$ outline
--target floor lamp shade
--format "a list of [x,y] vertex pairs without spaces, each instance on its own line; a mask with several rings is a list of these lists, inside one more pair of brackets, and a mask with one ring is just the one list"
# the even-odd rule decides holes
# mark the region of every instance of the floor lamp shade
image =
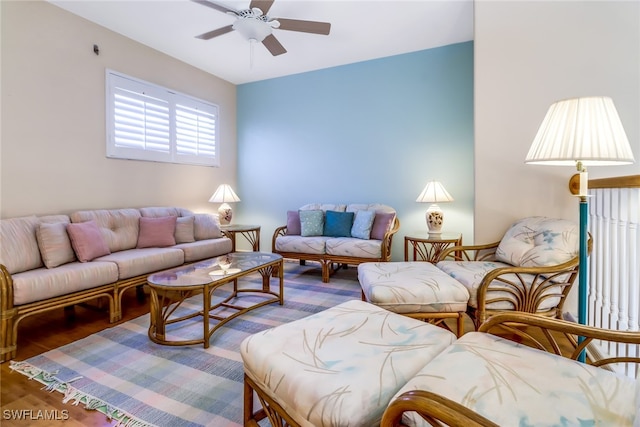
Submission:
[[[580,222],[578,323],[588,324],[587,301],[588,292],[587,269],[588,210],[587,187],[588,180],[586,166],[629,164],[634,162],[634,157],[627,137],[612,99],[608,97],[585,97],[559,101],[551,105],[534,139],[524,163],[569,166],[575,166],[580,174]],[[584,352],[579,359],[585,361]]]
[[584,166],[599,166],[634,163],[634,157],[626,134],[612,99],[608,97],[587,97],[560,101],[551,105],[528,152],[525,162],[532,164],[544,164],[573,166],[579,161]]
[[209,200],[209,202],[216,203],[222,203],[218,209],[220,224],[225,225],[230,223],[232,218],[233,212],[231,207],[228,203],[240,202],[240,199],[229,184],[221,184]]

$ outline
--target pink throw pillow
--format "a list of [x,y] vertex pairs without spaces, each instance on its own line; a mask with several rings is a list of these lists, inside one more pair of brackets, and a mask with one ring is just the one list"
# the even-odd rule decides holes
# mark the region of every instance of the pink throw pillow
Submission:
[[301,235],[301,227],[299,211],[287,211],[287,228],[286,235]]
[[110,250],[100,230],[94,220],[84,222],[67,224],[66,229],[77,257],[80,262],[88,262],[98,257],[111,254]]
[[370,238],[380,240],[384,239],[384,236],[390,228],[393,221],[395,217],[395,213],[376,213],[375,217],[370,234]]
[[176,244],[175,233],[177,217],[173,216],[155,218],[149,217],[140,217],[139,222],[139,233],[137,245],[137,248],[162,247],[172,246]]

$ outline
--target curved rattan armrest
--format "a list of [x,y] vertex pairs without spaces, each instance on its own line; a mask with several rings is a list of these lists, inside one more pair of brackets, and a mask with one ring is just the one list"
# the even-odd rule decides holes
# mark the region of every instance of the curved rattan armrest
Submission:
[[[499,329],[518,336],[522,339],[523,344],[529,345],[542,350],[576,360],[582,351],[594,340],[599,340],[611,342],[640,345],[640,331],[622,331],[598,328],[554,318],[550,318],[522,312],[506,312],[493,315],[478,328],[480,332],[492,333]],[[596,360],[592,354],[589,362],[596,366],[602,366],[613,363],[629,363],[640,364],[640,356],[628,356],[606,357]],[[560,333],[561,335],[573,337],[571,341],[576,342],[575,336],[585,337],[583,341],[568,353],[563,354],[560,345],[557,340],[557,335],[552,332]]]
[[496,250],[500,242],[498,241],[492,243],[477,245],[471,245],[453,246],[446,249],[442,252],[438,258],[439,261],[449,258],[449,260],[462,261],[480,261],[493,259]]
[[385,411],[382,418],[381,427],[393,427],[402,426],[402,414],[405,412],[415,412],[432,425],[447,425],[453,427],[498,427],[496,424],[464,406],[447,398],[434,393],[423,390],[413,390],[402,394],[392,401]]
[[287,226],[285,225],[286,226],[281,226],[275,229],[272,239],[272,252],[276,253],[276,241],[277,237],[286,235],[287,230]]
[[400,222],[396,215],[393,223],[391,227],[385,234],[382,241],[381,248],[381,255],[382,259],[386,260],[390,260],[391,256],[391,253],[393,237],[398,231],[400,227]]
[[480,289],[488,287],[492,282],[500,276],[508,274],[517,274],[542,275],[549,279],[555,277],[574,271],[578,265],[579,261],[579,257],[575,257],[564,263],[549,266],[533,267],[522,267],[516,266],[504,267],[500,267],[490,271],[484,276],[481,284],[478,289],[480,292]]
[[11,275],[8,270],[4,265],[0,264],[0,308],[2,311],[2,313],[13,308],[14,295],[13,294],[13,283]]

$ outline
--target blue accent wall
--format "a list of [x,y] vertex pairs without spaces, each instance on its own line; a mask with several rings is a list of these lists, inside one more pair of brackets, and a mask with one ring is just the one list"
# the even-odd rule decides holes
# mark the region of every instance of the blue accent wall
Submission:
[[473,41],[242,85],[237,87],[238,194],[242,201],[234,206],[234,222],[262,224],[262,251],[271,251],[271,237],[276,227],[286,223],[286,211],[295,209],[307,203],[385,203],[397,209],[401,225],[393,246],[393,260],[402,260],[404,236],[427,230],[424,215],[428,205],[414,202],[427,181],[433,179],[440,180],[455,200],[441,206],[445,216],[444,231],[462,231],[465,243],[471,243],[473,232]]

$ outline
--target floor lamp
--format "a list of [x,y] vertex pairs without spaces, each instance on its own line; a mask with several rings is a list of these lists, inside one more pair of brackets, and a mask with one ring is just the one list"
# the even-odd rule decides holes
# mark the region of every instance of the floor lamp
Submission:
[[[587,166],[630,164],[634,162],[633,153],[612,99],[608,97],[584,97],[559,101],[551,105],[541,125],[527,155],[525,163],[567,166],[576,166],[580,176],[580,190],[578,195],[580,208],[579,279],[578,323],[588,324],[587,296],[588,292],[587,245],[588,200],[587,195],[588,183]],[[584,361],[584,352],[580,359]]]

